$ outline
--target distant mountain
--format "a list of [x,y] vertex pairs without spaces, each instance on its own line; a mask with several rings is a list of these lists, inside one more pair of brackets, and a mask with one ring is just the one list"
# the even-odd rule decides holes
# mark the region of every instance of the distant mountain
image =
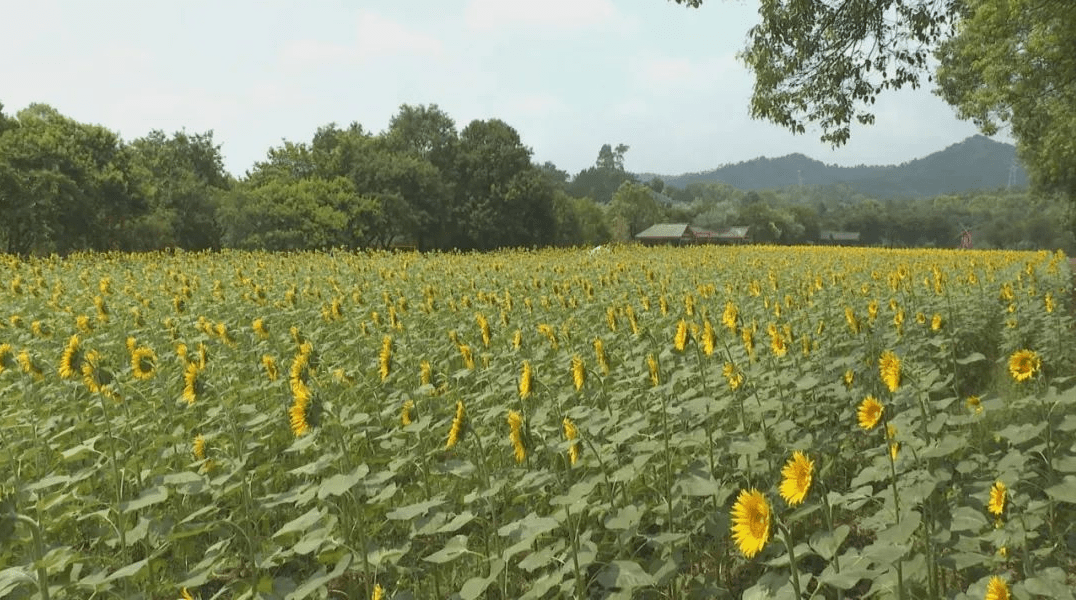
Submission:
[[[667,185],[683,188],[692,183],[721,182],[742,190],[754,190],[802,185],[823,185],[846,184],[866,195],[877,198],[904,197],[926,197],[972,190],[1027,186],[1027,174],[1017,160],[1014,146],[976,135],[933,154],[895,166],[865,166],[847,167],[828,165],[800,154],[793,154],[778,158],[758,158],[705,172],[670,176],[659,175]],[[640,180],[647,181],[656,175],[638,174]]]

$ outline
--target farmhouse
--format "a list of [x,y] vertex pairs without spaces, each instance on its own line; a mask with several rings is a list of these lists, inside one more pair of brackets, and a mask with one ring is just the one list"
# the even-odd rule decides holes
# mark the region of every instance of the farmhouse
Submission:
[[673,224],[663,223],[654,225],[636,235],[635,239],[646,245],[659,245],[664,244],[679,245],[703,243],[746,243],[750,241],[748,233],[750,227],[744,226],[730,227],[716,232],[687,224]]

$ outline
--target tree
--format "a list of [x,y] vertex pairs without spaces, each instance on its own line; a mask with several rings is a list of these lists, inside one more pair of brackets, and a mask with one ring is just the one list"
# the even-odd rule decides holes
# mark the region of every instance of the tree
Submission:
[[604,144],[599,151],[595,166],[585,169],[575,176],[567,189],[570,194],[579,197],[589,197],[602,204],[608,204],[622,183],[626,181],[637,182],[636,176],[624,170],[624,156],[630,147],[624,144],[618,144],[615,149],[609,144]]
[[623,233],[630,241],[634,236],[663,218],[663,210],[654,197],[652,190],[645,185],[625,180],[616,191],[609,206],[609,213],[611,217],[620,223],[623,229]]
[[132,223],[131,242],[133,249],[145,250],[171,246],[195,250],[220,247],[220,234],[216,213],[221,193],[231,186],[230,178],[225,171],[219,145],[214,143],[212,131],[193,135],[178,131],[169,138],[162,131],[156,130],[130,143],[133,167],[148,205],[148,212]]
[[[882,92],[932,81],[936,63],[940,95],[957,108],[961,117],[972,119],[989,136],[999,123],[1010,123],[1020,155],[1038,186],[1076,197],[1076,101],[1076,3],[1052,0],[766,0],[760,3],[761,23],[751,29],[741,56],[756,75],[750,109],[752,116],[777,123],[796,133],[804,133],[808,122],[822,127],[822,139],[839,146],[849,139],[852,123],[873,124],[871,107]],[[680,4],[698,7],[703,0],[676,0]]]
[[1027,167],[1033,184],[1042,189],[1060,192],[1076,199],[1076,70],[1076,3],[1051,0],[1011,0],[1007,1],[965,0],[966,11],[961,21],[960,34],[941,44],[937,54],[941,63],[938,73],[939,95],[956,107],[961,118],[970,119],[988,136],[995,133],[1007,122],[1016,141],[1019,155]]
[[523,145],[517,131],[498,119],[472,121],[460,134],[458,149],[456,195],[451,221],[453,247],[472,249],[488,249],[505,246],[544,244],[552,242],[555,225],[553,210],[553,189],[546,176],[530,163],[531,150]]
[[129,221],[145,211],[145,203],[131,184],[131,153],[116,134],[100,126],[79,123],[44,104],[33,104],[18,113],[15,120],[4,118],[0,135],[0,212],[4,217],[0,222],[0,240],[6,252],[21,254],[53,251],[63,253],[84,249],[101,250],[122,248]]

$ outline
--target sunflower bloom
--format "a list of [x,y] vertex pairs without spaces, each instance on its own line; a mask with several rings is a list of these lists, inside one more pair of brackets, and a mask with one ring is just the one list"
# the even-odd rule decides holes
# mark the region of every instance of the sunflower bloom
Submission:
[[519,393],[521,399],[526,399],[532,394],[533,380],[533,369],[529,361],[523,361],[522,369],[518,385]]
[[371,600],[383,600],[384,590],[380,584],[375,584],[371,597]]
[[678,323],[674,339],[674,347],[677,352],[682,352],[685,350],[688,339],[688,330],[686,321],[684,319],[680,319]]
[[654,388],[660,384],[660,378],[659,365],[657,360],[653,354],[649,354],[646,360],[648,368],[650,380]]
[[153,350],[147,347],[137,347],[131,354],[131,363],[132,373],[135,378],[142,380],[147,380],[152,378],[155,374],[156,362],[157,358]]
[[289,409],[289,425],[295,437],[300,437],[308,433],[310,429],[308,417],[308,410],[311,399],[310,394],[300,394],[294,396],[293,403]]
[[722,316],[722,324],[732,332],[735,333],[737,325],[738,309],[731,301],[728,301]]
[[201,385],[199,378],[200,369],[196,363],[190,363],[186,365],[184,372],[184,386],[182,394],[182,398],[189,406],[194,404],[200,391]]
[[783,336],[779,331],[774,330],[771,335],[771,350],[775,357],[784,357],[787,352],[787,345]]
[[604,374],[608,375],[610,371],[610,368],[606,353],[605,354],[603,343],[600,338],[595,338],[593,343],[596,359]]
[[412,414],[414,407],[414,401],[409,399],[404,402],[401,408],[400,418],[402,426],[409,426],[412,422]]
[[942,328],[943,322],[942,318],[940,314],[935,313],[931,320],[931,331],[938,331]]
[[513,335],[512,346],[514,350],[519,350],[522,344],[522,331],[517,329]]
[[713,327],[708,319],[706,319],[703,325],[703,329],[701,339],[703,351],[705,355],[710,356],[713,354],[716,344],[716,336]]
[[30,355],[28,350],[24,349],[19,352],[16,359],[19,364],[22,371],[27,374],[32,376],[36,380],[41,380],[44,376],[43,369],[36,363]]
[[742,554],[748,558],[752,558],[761,551],[769,539],[771,526],[771,512],[770,507],[764,495],[756,489],[741,490],[732,510],[732,536]]
[[796,506],[803,502],[808,492],[812,482],[814,463],[802,451],[795,451],[782,470],[782,480],[779,490],[780,494],[790,506]]
[[1001,481],[997,479],[990,489],[987,510],[992,514],[999,517],[1003,514],[1005,506],[1007,490],[1005,484]]
[[58,372],[61,378],[68,379],[72,379],[77,377],[81,374],[83,359],[83,355],[80,348],[80,342],[79,337],[76,333],[70,339],[63,352]]
[[464,434],[466,421],[465,407],[462,401],[457,401],[457,407],[455,416],[452,423],[446,445],[446,449],[451,449],[457,444]]
[[1047,292],[1044,297],[1045,310],[1049,313],[1053,312],[1055,308],[1055,303],[1051,292]]
[[851,369],[847,369],[843,376],[843,379],[846,387],[850,387],[853,385],[855,377],[855,372]]
[[508,412],[507,421],[510,427],[510,439],[513,449],[514,456],[517,463],[521,463],[525,460],[526,454],[526,450],[524,445],[522,429],[523,423],[523,418],[519,412],[513,410]]
[[744,379],[743,374],[738,371],[733,363],[726,363],[723,367],[723,374],[727,381],[730,388],[734,391],[740,388]]
[[277,380],[279,373],[276,361],[271,355],[266,354],[261,357],[261,362],[265,371],[269,381],[273,381]]
[[469,370],[474,370],[475,366],[473,354],[469,345],[459,345],[458,348],[465,367]]
[[264,319],[260,318],[255,318],[252,323],[252,328],[255,333],[259,338],[263,339],[267,339],[269,336],[269,332],[265,324]]
[[379,356],[379,371],[381,380],[385,381],[388,377],[391,371],[392,345],[392,338],[387,335],[383,337],[381,350]]
[[474,316],[479,327],[481,338],[485,347],[489,346],[491,339],[491,332],[488,320],[483,314],[479,312]]
[[193,439],[191,452],[198,461],[205,460],[206,456],[207,442],[203,435],[199,434]]
[[896,441],[897,430],[896,426],[891,423],[887,423],[886,428],[886,438],[888,441],[889,452],[891,459],[895,461],[899,452],[900,443]]
[[858,408],[857,413],[858,422],[861,428],[868,431],[874,428],[880,422],[885,407],[876,399],[872,395],[868,395],[861,403]]
[[981,414],[983,410],[980,397],[975,395],[969,396],[966,400],[966,405],[968,409],[976,414]]
[[1027,349],[1023,349],[1013,353],[1010,358],[1009,363],[1009,371],[1014,380],[1018,382],[1023,382],[1033,377],[1041,369],[1041,361],[1036,352]]
[[988,582],[985,595],[983,600],[1010,600],[1010,592],[1007,584],[1004,580],[997,576],[992,576]]
[[188,588],[184,587],[181,590],[181,595],[180,600],[194,600],[194,598],[187,589]]
[[571,443],[568,449],[568,453],[570,464],[574,466],[578,460],[580,454],[579,443],[576,441],[578,437],[578,429],[569,418],[564,417],[562,424],[565,439]]
[[577,355],[573,355],[571,362],[571,366],[572,378],[574,386],[577,391],[581,390],[585,384],[586,374],[585,366],[582,358]]
[[901,361],[895,354],[888,350],[883,352],[879,360],[879,367],[882,380],[890,392],[894,392],[899,388],[901,381]]

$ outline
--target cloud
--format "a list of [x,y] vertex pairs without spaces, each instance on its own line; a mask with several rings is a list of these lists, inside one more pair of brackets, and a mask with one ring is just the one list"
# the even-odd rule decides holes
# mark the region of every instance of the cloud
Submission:
[[294,40],[287,43],[281,52],[281,60],[289,67],[302,68],[365,63],[381,60],[416,56],[428,59],[438,58],[444,53],[444,47],[441,41],[435,37],[419,30],[407,27],[399,22],[371,12],[360,12],[354,30],[354,38],[346,41],[329,41],[309,39]]
[[635,29],[636,23],[620,14],[610,0],[547,0],[540,2],[529,0],[471,0],[465,11],[465,22],[471,30],[485,33],[502,31],[508,29],[524,29],[531,33],[552,33],[600,28]]
[[405,54],[424,56],[435,56],[442,53],[443,45],[437,38],[422,32],[410,29],[397,22],[373,13],[366,12],[360,15],[357,30],[358,37],[356,50],[359,58],[366,59]]

